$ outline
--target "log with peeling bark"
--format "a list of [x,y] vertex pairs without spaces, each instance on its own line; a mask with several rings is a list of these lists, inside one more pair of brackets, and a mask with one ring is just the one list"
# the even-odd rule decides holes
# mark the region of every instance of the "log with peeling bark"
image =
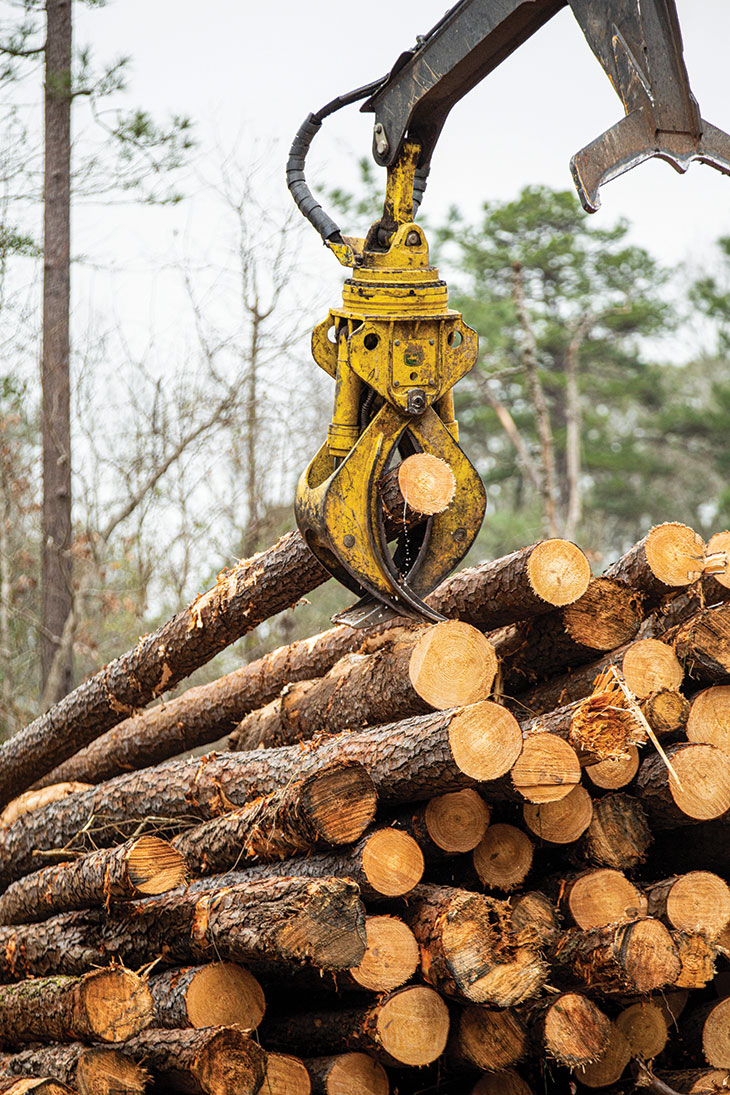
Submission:
[[411,894],[401,915],[413,931],[421,949],[423,977],[439,991],[456,1000],[507,1007],[517,1004],[538,994],[547,977],[547,967],[536,948],[521,943],[515,938],[509,902],[450,887],[421,885]]
[[437,709],[465,706],[488,698],[497,670],[497,661],[492,646],[484,635],[471,625],[455,620],[450,620],[397,637],[371,654],[353,653],[336,663],[326,676],[292,685],[275,701],[245,717],[231,738],[231,748],[247,750],[262,746],[273,747],[309,739],[320,733],[338,733],[342,728],[357,729],[370,725],[395,721]]
[[163,893],[184,883],[189,875],[185,859],[169,842],[156,837],[145,835],[113,848],[88,853],[76,860],[45,868],[13,883],[0,897],[0,924],[18,924],[46,918],[54,913],[102,905],[139,896]]
[[350,1052],[331,1056],[308,1058],[304,1062],[311,1080],[312,1095],[341,1095],[346,1091],[356,1092],[360,1095],[390,1095],[390,1082],[383,1066],[368,1054],[359,1052]]
[[118,961],[139,967],[163,956],[169,965],[205,962],[214,958],[232,962],[273,961],[287,965],[310,964],[320,969],[349,969],[361,962],[365,949],[364,913],[356,885],[347,880],[331,878],[316,879],[274,878],[261,882],[239,882],[218,889],[208,879],[200,889],[193,887],[115,907],[106,915],[102,909],[60,914],[39,924],[0,928],[0,977],[7,980],[54,973],[79,974],[95,966]]
[[605,577],[623,582],[643,593],[647,598],[655,601],[681,588],[691,585],[703,576],[705,563],[705,544],[701,537],[687,526],[676,522],[667,522],[654,527],[637,543],[616,562],[603,571]]
[[601,868],[583,872],[571,878],[563,880],[560,885],[559,909],[569,915],[575,926],[585,930],[632,921],[647,914],[648,906],[647,897],[622,872],[609,868]]
[[721,817],[730,810],[730,756],[715,746],[702,744],[681,743],[666,750],[673,770],[668,768],[663,758],[658,754],[649,755],[641,764],[637,780],[642,803],[650,814],[654,828],[691,824]]
[[21,817],[10,829],[0,831],[0,882],[5,884],[38,868],[39,853],[58,848],[83,848],[90,834],[97,844],[108,843],[146,823],[159,828],[180,826],[180,819],[214,817],[333,763],[353,761],[366,765],[382,803],[398,804],[499,779],[509,771],[522,751],[522,736],[517,721],[506,709],[488,700],[474,705],[324,739],[304,749],[299,745],[240,753],[211,754],[205,757],[168,762],[158,767],[122,776]]
[[645,860],[652,840],[652,833],[649,827],[646,811],[638,798],[621,792],[616,792],[594,802],[592,818],[576,849],[579,857],[597,865],[623,870],[632,870]]
[[264,992],[257,978],[243,966],[228,962],[213,962],[203,965],[171,969],[149,976],[149,985],[155,1008],[155,1025],[173,1029],[237,1026],[248,1032],[255,1030],[263,1018],[266,1006]]
[[89,1047],[80,1042],[67,1044],[54,1044],[34,1047],[15,1054],[0,1054],[0,1074],[2,1078],[48,1075],[74,1089],[81,1095],[142,1095],[147,1087],[148,1073],[119,1050],[108,1047]]
[[329,766],[269,794],[253,800],[243,807],[183,832],[174,839],[174,845],[195,875],[214,874],[259,862],[269,862],[287,858],[316,848],[351,843],[360,837],[374,819],[378,796],[372,780],[361,764],[349,762]]
[[646,888],[649,915],[665,920],[670,926],[680,931],[702,933],[709,938],[717,938],[730,921],[730,888],[725,881],[716,874],[704,871],[693,871],[656,882]]
[[152,997],[144,981],[128,970],[122,969],[94,970],[80,977],[59,976],[29,979],[18,983],[0,986],[0,1029],[3,1043],[10,1045],[33,1041],[84,1041],[121,1042],[148,1026],[155,1016]]
[[575,1068],[588,1065],[601,1059],[608,1051],[611,1029],[610,1020],[596,1004],[580,992],[565,992],[548,999],[534,1008],[530,1016],[530,1034],[532,1039],[547,1056],[570,1068]]
[[421,1066],[435,1061],[445,1049],[449,1028],[449,1014],[446,1005],[434,990],[424,985],[403,988],[364,1007],[342,1009],[331,1012],[311,1011],[264,1021],[260,1030],[262,1043],[274,1049],[279,1048],[318,1055],[330,1055],[351,1050],[367,1052],[387,1066]]
[[697,680],[707,684],[724,684],[730,680],[730,604],[725,603],[717,606],[702,609],[685,622],[670,630],[664,635],[663,640],[672,646],[677,656],[684,666],[685,673]]
[[262,1089],[266,1067],[266,1054],[252,1038],[235,1028],[208,1028],[204,1029],[168,1030],[155,1029],[146,1031],[125,1043],[124,1052],[150,1072],[168,1090],[194,1095],[255,1095]]
[[472,1005],[461,1008],[455,1013],[447,1050],[448,1059],[459,1068],[473,1068],[500,1071],[522,1060],[528,1049],[528,1038],[527,1027],[520,1012],[515,1010]]
[[587,930],[575,928],[567,930],[555,949],[553,971],[554,977],[567,979],[574,986],[586,985],[592,991],[607,995],[634,993],[648,993],[675,983],[682,969],[676,946],[667,928],[659,920],[644,918],[618,925],[608,925]]

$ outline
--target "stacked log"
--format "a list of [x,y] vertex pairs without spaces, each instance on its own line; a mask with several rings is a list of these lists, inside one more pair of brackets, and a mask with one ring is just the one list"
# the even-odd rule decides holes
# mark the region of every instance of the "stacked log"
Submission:
[[[730,1087],[730,849],[730,614],[726,538],[707,548],[686,525],[658,525],[600,577],[591,578],[585,556],[573,545],[554,539],[456,574],[429,598],[448,620],[427,627],[396,619],[360,632],[343,626],[283,648],[222,680],[112,723],[90,681],[87,711],[64,745],[41,751],[32,732],[30,773],[41,786],[8,807],[0,827],[0,1082],[9,1090],[139,1093],[150,1079],[161,1090],[201,1093],[262,1092],[382,1095],[423,1092],[514,1093],[653,1090],[661,1095],[686,1095]],[[228,612],[262,614],[262,588],[243,587],[266,561],[259,557],[182,615],[193,639],[163,628],[156,641],[170,643],[169,680],[178,680],[182,661],[237,630]],[[430,469],[414,467],[381,488],[391,526],[427,512]],[[124,693],[119,682],[143,654],[139,650],[109,667],[107,707],[142,704],[149,692],[151,667]],[[229,732],[229,750],[172,760],[174,754],[222,736]],[[300,567],[272,548],[280,580],[302,589]],[[77,695],[44,721],[60,734],[83,699]],[[97,734],[97,739],[51,773],[59,753]]]

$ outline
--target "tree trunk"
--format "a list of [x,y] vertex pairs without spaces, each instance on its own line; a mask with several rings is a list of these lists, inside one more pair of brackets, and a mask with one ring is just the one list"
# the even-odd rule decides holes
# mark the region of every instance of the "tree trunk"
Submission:
[[45,868],[14,883],[0,896],[0,924],[17,924],[43,919],[55,913],[96,906],[105,906],[112,901],[165,892],[183,884],[187,877],[186,863],[181,855],[168,842],[152,836],[143,836],[115,848],[91,852],[75,861]]
[[646,889],[649,915],[665,920],[672,927],[683,932],[701,932],[710,939],[716,939],[730,921],[730,888],[724,880],[714,873],[702,871],[693,871],[650,884]]
[[72,685],[72,660],[69,656],[53,665],[57,652],[63,657],[61,638],[73,605],[72,562],[69,336],[70,282],[70,198],[72,22],[72,0],[46,0],[47,30],[45,53],[44,275],[43,284],[42,390],[43,487],[41,568],[42,602],[40,643],[42,692],[49,693],[48,680],[55,667],[54,689],[48,697],[51,704],[67,693]]
[[681,964],[676,947],[666,927],[660,921],[645,918],[620,925],[611,924],[585,931],[577,928],[567,930],[554,951],[553,977],[566,979],[577,986],[590,984],[592,991],[606,995],[634,993],[647,993],[675,983],[681,971]]
[[195,875],[210,875],[254,863],[280,860],[323,846],[347,844],[358,839],[373,820],[377,804],[377,794],[372,780],[363,766],[354,762],[327,767],[269,794],[256,799],[235,811],[183,832],[175,838],[174,844]]
[[427,885],[418,887],[410,896],[401,916],[412,929],[421,948],[423,977],[439,991],[456,1000],[510,1007],[536,995],[545,983],[548,972],[536,949],[515,942],[509,903],[471,892],[447,887]]
[[144,1029],[153,1020],[154,1010],[151,996],[145,982],[129,971],[121,968],[92,971],[80,977],[57,976],[22,981],[16,984],[0,986],[0,1025],[4,1044],[11,1045],[31,1041],[84,1041],[121,1042]]
[[68,1085],[80,1095],[143,1095],[147,1087],[148,1076],[143,1070],[120,1051],[107,1047],[88,1047],[79,1042],[68,1044],[55,1044],[29,1049],[13,1055],[6,1054],[0,1057],[0,1074],[3,1078],[46,1075]]
[[389,1095],[390,1085],[388,1077],[380,1063],[365,1053],[353,1052],[330,1056],[305,1059],[305,1065],[311,1080],[312,1095],[335,1095],[347,1091],[356,1092],[360,1095]]
[[384,998],[378,1003],[359,1008],[342,1009],[332,1012],[312,1012],[274,1019],[266,1019],[261,1028],[261,1041],[275,1048],[290,1051],[329,1055],[350,1050],[367,1052],[385,1064],[393,1066],[421,1066],[436,1060],[445,1048],[449,1026],[448,1010],[436,992],[424,986],[414,986],[401,989]]
[[249,1033],[257,1028],[263,1017],[265,1009],[264,993],[257,979],[242,966],[227,962],[213,962],[205,965],[171,969],[151,976],[149,982],[155,1009],[155,1026],[175,1029],[237,1026]]
[[149,1030],[128,1041],[124,1048],[125,1053],[149,1070],[168,1090],[194,1095],[254,1095],[262,1089],[266,1066],[266,1054],[249,1036],[234,1028],[215,1028],[198,1030]]
[[310,738],[321,733],[337,733],[344,727],[355,730],[369,725],[395,721],[437,709],[464,706],[488,698],[497,670],[497,661],[490,643],[483,634],[468,624],[452,619],[397,638],[371,654],[351,654],[342,659],[321,679],[302,682],[285,689],[281,697],[245,718],[231,738],[232,747],[242,750],[283,745]]
[[702,609],[686,622],[679,625],[666,633],[664,640],[672,646],[689,676],[708,684],[722,684],[730,681],[730,604],[723,604],[718,606]]
[[705,546],[701,537],[687,526],[676,522],[669,522],[656,526],[617,561],[603,571],[603,576],[622,582],[643,593],[649,601],[654,602],[678,589],[692,584],[701,578],[704,570]]
[[76,792],[90,789],[93,784],[77,782],[64,782],[28,791],[11,800],[0,815],[0,828],[8,828],[20,817],[51,803],[58,801]]

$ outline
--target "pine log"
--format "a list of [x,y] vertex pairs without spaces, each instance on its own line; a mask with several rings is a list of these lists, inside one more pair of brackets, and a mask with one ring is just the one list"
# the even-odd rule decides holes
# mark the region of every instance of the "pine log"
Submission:
[[730,1084],[730,1072],[724,1069],[708,1069],[696,1068],[687,1070],[673,1071],[660,1070],[655,1073],[656,1077],[670,1088],[683,1095],[714,1095],[727,1091]]
[[526,824],[533,834],[546,842],[560,844],[573,843],[588,829],[593,817],[593,801],[587,790],[581,785],[577,785],[565,798],[557,801],[540,804],[525,803],[523,807],[523,817]]
[[651,1060],[664,1050],[669,1038],[669,1030],[665,1010],[654,1000],[646,1000],[632,1004],[620,1012],[615,1021],[617,1026],[627,1041],[632,1058],[638,1058],[642,1060]]
[[546,1055],[571,1068],[588,1065],[598,1060],[608,1052],[611,1030],[610,1020],[594,1003],[580,992],[565,992],[536,1007],[531,1017],[531,1038],[543,1048]]
[[585,772],[593,785],[603,790],[617,790],[631,783],[639,769],[640,759],[638,749],[633,745],[628,745],[627,750],[627,756],[608,758],[596,764],[587,766]]
[[310,1011],[291,1016],[265,1020],[261,1028],[261,1039],[267,1046],[319,1055],[330,1055],[350,1050],[366,1052],[385,1064],[393,1066],[422,1066],[436,1060],[445,1048],[449,1027],[448,1009],[434,989],[423,986],[404,987],[368,1006],[327,1012]]
[[[647,914],[649,904],[645,895],[618,870],[604,868],[584,872],[565,882],[561,887],[560,907],[567,911],[578,928],[586,930],[635,920]],[[649,915],[657,915],[650,910]]]
[[525,737],[521,754],[511,768],[510,776],[513,787],[518,794],[531,803],[541,803],[557,801],[566,797],[580,783],[581,771],[579,759],[574,749],[559,736],[546,732],[536,732]]
[[361,764],[351,762],[331,765],[259,798],[236,810],[185,831],[174,839],[174,845],[195,875],[207,875],[254,863],[280,860],[319,847],[346,844],[358,839],[373,820],[377,804],[377,794],[372,780]]
[[483,1070],[501,1071],[521,1060],[527,1053],[527,1028],[520,1014],[512,1009],[467,1006],[459,1009],[455,1016],[447,1052],[449,1061],[458,1067],[473,1067]]
[[45,868],[13,883],[0,897],[0,924],[17,924],[45,918],[55,913],[96,906],[107,906],[110,902],[146,895],[163,893],[185,883],[188,873],[185,858],[168,842],[156,837],[145,835],[114,848],[91,852],[76,860]]
[[74,1095],[73,1090],[57,1080],[46,1077],[35,1077],[19,1079],[0,1079],[0,1094],[5,1095],[25,1095],[31,1091],[37,1095]]
[[646,740],[646,730],[630,706],[625,695],[615,681],[609,679],[601,690],[586,698],[534,717],[519,720],[525,739],[537,734],[547,733],[560,737],[574,749],[582,766],[588,766],[613,757],[625,757],[631,744],[642,743]]
[[596,1062],[576,1069],[574,1074],[580,1083],[589,1088],[598,1088],[607,1087],[620,1079],[631,1057],[630,1047],[624,1035],[619,1029],[616,1024],[612,1022],[610,1031],[608,1051]]
[[715,685],[700,692],[693,698],[687,722],[686,732],[688,740],[697,743],[714,745],[726,752],[730,752],[730,685]]
[[309,739],[320,733],[337,733],[343,728],[356,729],[424,714],[430,710],[465,706],[488,698],[497,670],[497,660],[490,643],[482,633],[470,625],[456,620],[447,621],[397,636],[395,640],[370,654],[352,653],[341,659],[322,679],[299,682],[286,688],[280,697],[245,718],[231,737],[231,747],[240,750],[278,746]]
[[519,945],[531,946],[536,949],[545,950],[551,948],[558,939],[560,932],[555,906],[545,894],[539,891],[530,891],[512,898],[511,925],[514,938]]
[[727,683],[730,678],[730,604],[724,603],[718,606],[702,609],[688,620],[667,632],[663,639],[673,647],[689,676],[709,685]]
[[173,827],[182,819],[214,817],[335,762],[355,761],[367,767],[382,803],[410,802],[484,781],[495,781],[508,772],[522,750],[522,735],[515,718],[500,705],[487,701],[470,706],[325,739],[303,750],[300,745],[241,753],[226,753],[170,762],[152,769],[131,773],[21,817],[9,830],[0,830],[0,885],[38,868],[38,851],[82,844],[93,821],[94,840],[101,845],[139,828],[142,823]]
[[519,942],[515,937],[509,903],[471,892],[443,886],[421,885],[412,892],[401,916],[413,931],[421,949],[422,971],[424,979],[440,992],[456,1000],[510,1007],[536,995],[546,980],[547,969],[536,948]]
[[586,592],[575,603],[546,615],[490,632],[489,637],[501,663],[503,691],[509,695],[515,695],[536,683],[574,666],[595,660],[599,653],[613,650],[634,638],[641,621],[640,598],[627,587],[603,578],[592,579]]
[[[277,696],[286,683],[323,676],[340,657],[361,647],[364,634],[348,627],[337,627],[311,639],[305,639],[280,649],[210,685],[201,686],[158,708],[120,721],[127,712],[103,711],[107,725],[90,727],[84,734],[84,743],[100,738],[77,757],[49,774],[48,783],[71,778],[97,783],[127,771],[149,766],[193,748],[213,742],[233,731],[244,716]],[[192,620],[195,640],[201,630],[207,635],[212,627],[239,627],[249,631],[246,602],[250,602],[251,628],[260,622],[262,604],[269,598],[273,613],[288,607],[329,577],[307,550],[298,532],[283,537],[277,545],[231,572],[229,578],[200,600],[202,629]],[[462,571],[446,580],[429,598],[429,603],[449,619],[456,618],[478,626],[498,626],[490,620],[520,619],[520,605],[508,606],[515,600],[509,585],[505,598],[496,594],[498,562]],[[536,583],[549,609],[551,597],[558,595],[557,605],[571,588],[578,597],[584,588],[574,575],[590,571],[584,556],[571,544],[563,565],[550,561],[551,549],[537,568]],[[261,596],[257,599],[255,578],[266,570],[266,581],[259,580]],[[129,706],[136,709],[144,704],[136,698]],[[146,660],[153,645],[145,641]],[[82,747],[79,740],[65,756]],[[63,723],[67,713],[61,712],[58,721]],[[112,663],[116,685],[117,663]],[[552,583],[545,575],[553,573]]]
[[653,825],[658,828],[689,824],[721,817],[730,809],[730,756],[712,745],[681,743],[666,750],[675,774],[670,771],[660,754],[650,755],[642,762],[637,779],[637,785],[644,805],[651,816]]
[[349,971],[349,975],[357,985],[374,992],[391,992],[405,984],[415,974],[420,958],[418,944],[412,931],[400,918],[389,915],[379,915],[366,917],[366,951],[360,963]]
[[672,928],[687,932],[701,932],[709,938],[716,939],[730,921],[730,888],[724,880],[714,873],[702,871],[694,871],[657,882],[646,888],[649,915],[665,920]]
[[523,831],[512,825],[500,823],[489,827],[482,840],[473,851],[472,856],[473,865],[483,886],[509,892],[521,886],[530,870],[533,860],[534,845]]
[[260,984],[254,975],[238,964],[225,962],[214,962],[203,965],[171,969],[151,976],[148,981],[155,1008],[155,1025],[172,1029],[236,1026],[249,1033],[257,1028],[265,1013],[265,997]]
[[301,1059],[287,1054],[267,1053],[265,1075],[261,1091],[262,1095],[311,1095],[312,1089],[310,1077],[304,1063]]
[[641,802],[632,796],[619,792],[608,795],[593,803],[593,814],[592,819],[577,849],[581,857],[597,865],[628,871],[644,861],[652,838],[645,811]]
[[683,1019],[682,1032],[688,1046],[692,1047],[699,1042],[704,1059],[714,1069],[730,1069],[730,996],[717,1002],[713,1001],[702,1006],[690,1015]]
[[666,927],[658,920],[645,918],[618,925],[608,925],[588,930],[573,928],[566,931],[555,950],[553,973],[567,979],[573,984],[589,987],[591,991],[606,995],[633,993],[647,993],[675,983],[681,971],[681,965],[676,947]]
[[679,692],[668,688],[663,688],[642,700],[639,705],[645,718],[657,735],[670,734],[683,730],[686,726],[690,711],[690,701]]
[[89,789],[91,783],[68,781],[55,781],[49,781],[51,785],[27,791],[10,801],[0,815],[0,828],[6,828],[13,824],[22,815],[61,799],[75,792]]
[[487,829],[491,814],[490,808],[476,791],[469,787],[462,790],[436,796],[424,805],[414,806],[407,811],[399,812],[392,821],[393,826],[406,832],[415,839],[422,851],[427,863],[473,850],[479,843]]
[[452,468],[443,460],[428,453],[415,453],[402,461],[392,472],[386,473],[379,485],[379,494],[386,518],[393,525],[404,522],[404,511],[411,510],[418,514],[429,516],[444,512],[450,504],[454,496],[456,484]]
[[3,1043],[10,1045],[31,1041],[85,1041],[120,1042],[144,1029],[154,1018],[154,1009],[151,995],[144,981],[128,970],[116,969],[96,970],[81,977],[60,976],[31,979],[14,984],[0,986],[0,1027]]
[[685,587],[699,580],[704,572],[705,554],[705,544],[701,537],[687,526],[676,522],[668,522],[655,527],[617,561],[604,571],[604,576],[625,583],[643,593],[650,600],[655,601],[679,588]]
[[304,1059],[304,1063],[310,1077],[312,1095],[348,1095],[356,1092],[360,1095],[390,1095],[390,1083],[387,1075],[381,1064],[366,1053],[351,1052],[337,1055]]
[[81,1095],[143,1095],[147,1085],[148,1076],[142,1069],[120,1051],[107,1047],[89,1047],[79,1042],[67,1044],[55,1044],[31,1048],[13,1055],[7,1054],[0,1055],[0,1074],[3,1078],[45,1075],[50,1076],[74,1089]]
[[519,710],[540,714],[587,697],[593,692],[596,679],[612,667],[619,670],[628,688],[638,700],[645,700],[652,694],[663,689],[678,690],[685,674],[683,668],[672,648],[665,643],[653,638],[642,638],[628,643],[612,651],[599,660],[575,668],[568,673],[538,685],[522,693],[514,704]]
[[234,1028],[217,1028],[177,1030],[164,1030],[155,1028],[144,1032],[126,1043],[123,1051],[146,1068],[160,1081],[165,1084],[165,1090],[194,1095],[255,1095],[262,1089],[266,1067],[266,1054],[249,1036]]
[[521,1076],[515,1070],[506,1070],[502,1072],[489,1073],[483,1076],[472,1089],[470,1095],[534,1095],[533,1090]]
[[356,886],[347,880],[328,878],[313,880],[288,878],[230,884],[218,890],[208,879],[209,889],[192,887],[114,907],[108,915],[101,910],[60,914],[40,924],[0,928],[0,974],[5,980],[56,973],[79,974],[95,966],[117,961],[138,967],[163,956],[168,964],[189,964],[208,961],[213,957],[230,962],[271,961],[295,965],[309,963],[320,969],[348,969],[362,961],[365,948],[364,914]]

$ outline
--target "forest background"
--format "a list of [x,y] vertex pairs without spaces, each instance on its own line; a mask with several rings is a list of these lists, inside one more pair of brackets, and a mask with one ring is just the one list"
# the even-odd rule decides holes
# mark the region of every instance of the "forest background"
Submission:
[[[77,682],[209,587],[220,570],[262,548],[292,526],[293,483],[325,434],[331,403],[330,383],[309,358],[308,332],[339,299],[339,269],[331,256],[315,255],[310,232],[287,201],[280,178],[288,139],[318,95],[290,94],[283,131],[240,109],[236,134],[162,104],[162,115],[134,104],[134,65],[108,50],[100,4],[73,3],[79,24],[72,71],[71,424],[72,536],[70,540],[73,678]],[[710,211],[718,180],[706,183],[708,229],[686,243],[684,261],[676,261],[661,234],[641,233],[617,200],[613,213],[589,218],[534,155],[530,174],[505,172],[496,190],[484,178],[480,148],[457,169],[468,180],[463,201],[452,173],[450,193],[428,193],[423,216],[438,266],[450,285],[452,303],[481,334],[480,362],[456,392],[462,444],[486,481],[488,518],[468,561],[497,556],[548,534],[576,538],[599,570],[653,525],[664,520],[684,521],[706,536],[730,525],[730,369],[730,226],[727,191],[716,215]],[[45,3],[0,3],[0,149],[0,735],[13,733],[45,705],[40,672],[40,640],[62,641],[44,630],[41,603],[42,422],[40,380],[43,265],[43,60]],[[376,214],[382,179],[361,157],[369,124],[360,117],[351,137],[325,147],[314,181],[349,230],[363,232]],[[304,603],[268,622],[199,672],[207,680],[279,644],[320,629],[349,596],[330,582]],[[321,100],[373,77],[429,22],[421,7],[397,46],[380,43],[387,60],[351,75],[335,71]],[[590,108],[589,139],[618,117],[618,101]],[[551,48],[578,50],[574,30],[563,20]],[[257,14],[247,28],[249,53],[257,46]],[[683,184],[669,175],[669,200],[679,201]],[[288,51],[272,49],[271,66],[287,65]],[[301,50],[301,83],[314,58]],[[638,220],[657,214],[645,197]],[[573,152],[583,143],[575,131],[567,139]],[[715,123],[730,129],[730,117],[711,116]],[[510,98],[520,127],[518,94]]]

